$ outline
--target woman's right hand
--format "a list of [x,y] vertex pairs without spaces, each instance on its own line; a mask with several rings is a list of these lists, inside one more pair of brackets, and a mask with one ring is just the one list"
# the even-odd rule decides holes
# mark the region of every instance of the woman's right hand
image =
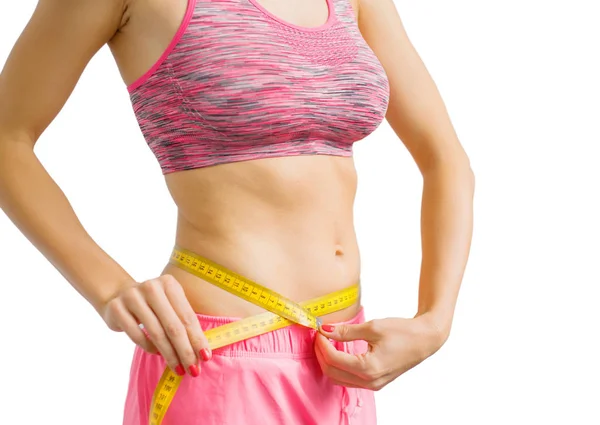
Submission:
[[[182,377],[186,370],[192,377],[197,377],[200,372],[199,359],[209,360],[212,354],[207,340],[202,330],[196,315],[187,299],[180,283],[172,275],[165,275],[123,288],[100,309],[100,314],[110,329],[119,332],[124,331],[133,342],[148,352],[154,354],[160,353],[170,368]],[[144,330],[138,325],[142,323]]]

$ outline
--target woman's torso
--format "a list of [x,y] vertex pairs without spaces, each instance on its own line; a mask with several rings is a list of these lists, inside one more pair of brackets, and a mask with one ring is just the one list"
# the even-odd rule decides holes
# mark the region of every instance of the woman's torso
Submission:
[[[356,189],[356,174],[352,156],[324,155],[295,155],[263,157],[257,159],[232,162],[165,173],[166,184],[178,208],[176,243],[183,248],[193,251],[297,301],[307,300],[352,285],[358,281],[360,273],[360,259],[353,223],[353,206]],[[130,0],[124,16],[127,23],[111,42],[110,46],[124,80],[130,88],[153,66],[166,49],[179,28],[188,7],[188,0]],[[238,298],[168,263],[163,271],[176,277],[182,285],[194,310],[200,313],[241,317],[260,312],[260,308]],[[282,19],[304,27],[319,27],[329,19],[326,0],[289,1],[288,8],[269,0],[223,0],[227,2],[239,2],[245,7],[263,7]],[[345,320],[355,315],[359,303],[355,307],[331,315],[330,320]]]

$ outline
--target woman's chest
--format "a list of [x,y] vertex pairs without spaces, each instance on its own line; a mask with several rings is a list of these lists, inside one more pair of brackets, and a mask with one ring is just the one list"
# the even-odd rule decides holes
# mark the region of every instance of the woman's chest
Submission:
[[166,62],[165,70],[186,110],[212,127],[226,125],[229,130],[241,126],[260,124],[272,135],[274,130],[288,131],[294,127],[302,127],[303,131],[330,131],[331,123],[338,120],[344,124],[339,128],[340,135],[348,142],[361,139],[375,129],[384,117],[389,97],[388,81],[381,64],[361,36],[352,16],[350,3],[346,0],[330,0],[330,17],[323,26],[308,29],[289,25],[257,7],[248,0],[198,0],[190,24]]

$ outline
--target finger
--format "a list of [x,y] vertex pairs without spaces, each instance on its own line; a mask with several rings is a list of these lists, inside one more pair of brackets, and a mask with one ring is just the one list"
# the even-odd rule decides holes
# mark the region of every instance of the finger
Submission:
[[329,338],[339,341],[343,341],[364,340],[368,342],[374,342],[379,338],[373,331],[372,321],[359,324],[339,324],[335,325],[325,324],[321,325],[322,334]]
[[139,327],[136,319],[125,307],[122,303],[118,302],[119,303],[113,303],[113,314],[122,331],[124,331],[133,342],[151,354],[156,354],[158,351],[152,341],[148,339],[144,333]]
[[396,377],[394,374],[389,374],[381,376],[378,376],[371,374],[364,376],[355,375],[350,372],[341,370],[332,365],[328,364],[321,350],[322,346],[317,346],[315,350],[318,361],[325,373],[334,384],[348,387],[366,389],[374,391],[378,391],[390,382]]
[[171,275],[164,276],[165,293],[181,322],[186,330],[191,346],[196,354],[205,361],[209,360],[213,356],[207,339],[203,332],[196,314],[190,304],[181,285]]
[[172,370],[181,375],[181,362],[175,350],[167,336],[160,321],[148,304],[146,300],[137,289],[126,295],[126,301],[129,311],[137,318],[138,322],[143,324],[151,340],[158,350],[167,364]]
[[164,283],[161,280],[160,284],[149,285],[144,294],[149,305],[154,312],[159,321],[166,336],[177,354],[181,364],[188,370],[191,376],[196,377],[199,375],[198,359],[191,344],[185,328],[165,294]]
[[315,353],[319,364],[324,374],[329,377],[332,381],[338,385],[357,388],[365,388],[366,381],[358,376],[354,375],[349,372],[341,370],[327,363],[319,345],[315,345]]
[[328,340],[325,336],[317,333],[316,335],[315,344],[321,351],[321,353],[326,363],[337,368],[351,373],[355,375],[364,376],[368,366],[366,362],[366,355],[360,355],[350,354],[342,351],[338,351]]

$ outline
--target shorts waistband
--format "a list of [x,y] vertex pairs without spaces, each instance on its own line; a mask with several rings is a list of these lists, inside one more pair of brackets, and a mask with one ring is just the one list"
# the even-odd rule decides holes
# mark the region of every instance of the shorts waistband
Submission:
[[[317,331],[313,329],[295,324],[247,339],[213,350],[214,355],[234,357],[284,357],[305,358],[314,356],[314,342]],[[224,316],[214,316],[196,313],[201,327],[204,331],[240,320],[240,318]],[[352,318],[346,321],[330,324],[359,324],[365,321],[364,309],[362,305],[356,315]]]

